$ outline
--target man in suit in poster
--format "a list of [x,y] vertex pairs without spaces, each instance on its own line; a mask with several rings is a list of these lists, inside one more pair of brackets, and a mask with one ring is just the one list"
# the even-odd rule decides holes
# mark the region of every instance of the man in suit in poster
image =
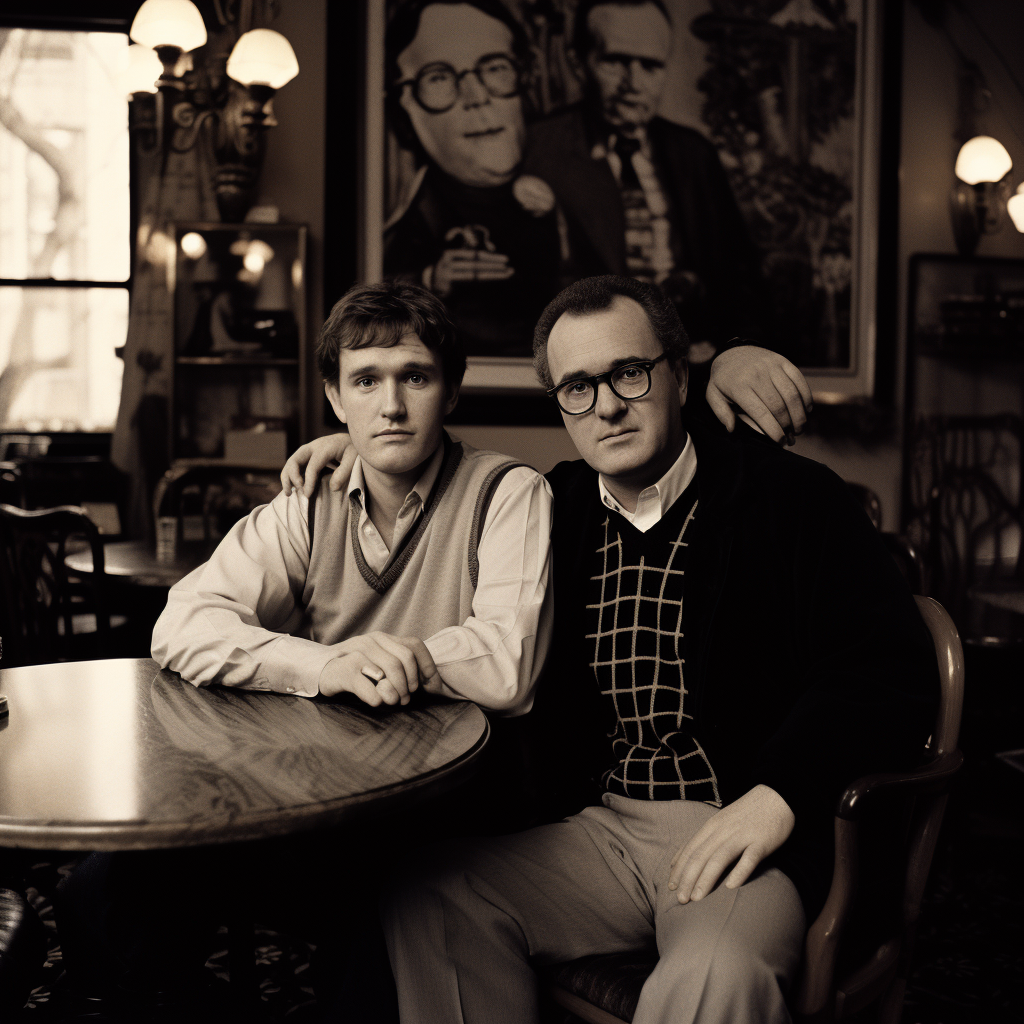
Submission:
[[676,306],[694,342],[709,341],[717,346],[733,335],[770,336],[758,254],[747,229],[714,146],[698,132],[657,116],[672,46],[672,24],[663,0],[581,0],[576,9],[573,33],[574,59],[586,83],[584,101],[531,126],[522,170],[549,183],[564,214],[570,259],[569,280],[596,274],[622,274],[659,285]]

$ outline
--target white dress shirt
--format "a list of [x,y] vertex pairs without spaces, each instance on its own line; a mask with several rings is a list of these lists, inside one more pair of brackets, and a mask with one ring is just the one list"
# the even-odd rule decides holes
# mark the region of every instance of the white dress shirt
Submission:
[[607,507],[619,513],[641,532],[646,532],[658,523],[692,481],[697,469],[696,451],[688,435],[683,451],[665,474],[654,484],[640,492],[634,513],[625,509],[609,491],[603,477],[599,475],[599,489],[602,502]]
[[[634,136],[641,147],[631,156],[631,163],[639,181],[650,216],[651,245],[649,263],[656,284],[665,280],[675,267],[671,246],[671,227],[668,217],[669,205],[659,180],[650,143],[645,130],[639,127]],[[616,181],[622,187],[622,161],[615,149],[617,135],[611,134],[606,142],[596,142],[591,152],[592,159],[606,161]],[[627,245],[629,232],[627,225]]]
[[[208,561],[171,588],[167,604],[153,631],[153,657],[198,685],[216,682],[241,688],[316,696],[321,671],[339,652],[315,641],[262,628],[261,621],[299,625],[302,611],[296,599],[302,593],[309,564],[308,500],[297,490],[287,497],[282,493],[232,527]],[[529,467],[517,467],[506,473],[495,490],[483,526],[478,549],[479,573],[470,618],[423,639],[437,667],[441,684],[427,689],[456,699],[467,699],[510,716],[526,713],[532,707],[533,691],[550,644],[553,610],[549,583],[552,492],[546,480]],[[378,573],[392,556],[366,512],[361,461],[356,459],[348,491],[360,490],[359,540],[365,559]],[[403,537],[416,526],[444,456],[439,450],[407,497],[397,521],[391,548],[397,552]]]
[[358,526],[358,533],[364,558],[369,566],[379,577],[393,559],[392,552],[400,551],[404,538],[416,527],[440,470],[444,457],[443,444],[437,450],[422,474],[406,497],[400,510],[394,527],[391,550],[387,546],[369,515],[366,500],[366,488],[361,459],[357,457],[350,475],[347,494],[350,498],[354,494],[357,498],[361,511]]

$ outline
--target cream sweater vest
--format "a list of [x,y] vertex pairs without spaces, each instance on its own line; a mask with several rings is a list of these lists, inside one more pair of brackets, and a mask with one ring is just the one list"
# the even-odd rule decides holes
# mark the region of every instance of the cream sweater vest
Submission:
[[501,454],[473,448],[444,436],[445,454],[436,482],[416,528],[407,537],[401,551],[379,577],[363,559],[358,536],[359,507],[357,497],[329,490],[329,473],[321,476],[318,490],[309,504],[310,561],[301,601],[307,610],[298,634],[327,646],[375,630],[425,639],[444,628],[464,623],[471,615],[478,570],[477,549],[488,506],[501,477],[520,464]]

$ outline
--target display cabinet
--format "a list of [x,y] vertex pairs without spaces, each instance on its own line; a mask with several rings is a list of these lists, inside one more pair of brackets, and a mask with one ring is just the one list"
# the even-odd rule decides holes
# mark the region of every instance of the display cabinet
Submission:
[[944,254],[916,254],[910,262],[903,444],[902,531],[924,556],[929,578],[929,594],[939,599],[953,617],[965,642],[992,645],[1019,642],[1024,636],[1024,619],[982,595],[1007,588],[1024,589],[1024,415],[1024,260]]
[[289,453],[301,442],[306,426],[305,398],[307,357],[305,283],[306,228],[302,225],[177,223],[174,230],[174,364],[171,399],[170,461],[180,465],[219,465],[271,469],[281,468]]

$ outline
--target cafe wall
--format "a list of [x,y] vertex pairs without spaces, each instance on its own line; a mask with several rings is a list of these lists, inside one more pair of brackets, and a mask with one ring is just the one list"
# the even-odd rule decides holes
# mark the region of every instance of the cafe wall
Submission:
[[[1003,41],[998,58],[989,42],[1019,39],[1024,33],[1024,6],[1017,0],[971,0],[969,19],[951,3],[904,0],[898,248],[899,285],[897,306],[881,312],[890,321],[879,328],[893,333],[897,344],[895,396],[902,403],[908,257],[915,252],[950,253],[955,251],[947,204],[958,143],[954,138],[958,61],[952,40],[983,69],[993,96],[989,109],[978,114],[978,131],[998,137],[1014,158],[1013,182],[1024,176],[1024,100],[1016,83],[1024,81],[1024,57]],[[274,100],[280,124],[271,135],[262,182],[262,201],[279,206],[283,219],[306,222],[310,227],[309,306],[311,336],[319,329],[324,300],[322,274],[324,246],[355,246],[356,238],[323,236],[324,190],[332,186],[324,178],[325,101],[327,0],[283,0],[275,27],[291,40],[303,71]],[[900,462],[898,438],[867,446],[858,437],[806,436],[798,441],[796,451],[827,464],[846,479],[869,485],[881,496],[886,529],[897,528]],[[457,429],[472,444],[503,450],[545,469],[574,452],[563,430],[555,427],[514,428],[479,425]],[[990,379],[975,372],[952,384],[966,404],[982,412],[1021,406],[1018,383]],[[997,234],[982,238],[978,255],[1024,256],[1024,237],[1008,225]],[[311,433],[323,433],[319,382],[311,373]],[[356,2],[334,0],[330,17],[349,19],[357,32]]]

